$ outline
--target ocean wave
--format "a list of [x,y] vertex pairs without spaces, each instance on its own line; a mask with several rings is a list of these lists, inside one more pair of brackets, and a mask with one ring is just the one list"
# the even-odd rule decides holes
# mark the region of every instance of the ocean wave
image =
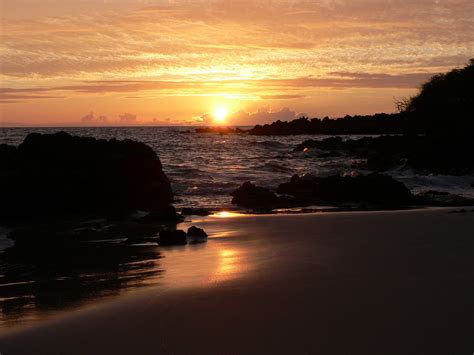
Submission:
[[254,145],[267,147],[278,148],[282,148],[287,147],[287,144],[281,142],[275,141],[269,141],[263,140],[265,141],[259,141],[253,142]]
[[265,163],[261,166],[258,167],[258,169],[263,169],[267,171],[274,172],[282,173],[286,173],[290,174],[294,172],[295,171],[291,168],[278,163],[273,161]]

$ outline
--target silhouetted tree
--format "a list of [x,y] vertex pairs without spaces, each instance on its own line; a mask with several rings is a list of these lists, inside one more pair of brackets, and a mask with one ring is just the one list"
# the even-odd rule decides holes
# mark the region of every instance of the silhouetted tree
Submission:
[[428,130],[449,129],[465,129],[466,125],[471,126],[474,120],[474,59],[471,59],[469,64],[463,68],[459,69],[454,69],[447,73],[435,75],[427,82],[423,84],[418,94],[410,99],[401,102],[401,106],[405,106],[403,112],[410,114],[417,123],[419,125]]

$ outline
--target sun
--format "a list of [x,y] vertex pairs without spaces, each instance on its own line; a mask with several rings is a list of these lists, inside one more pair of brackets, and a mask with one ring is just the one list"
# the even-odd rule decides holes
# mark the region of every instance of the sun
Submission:
[[222,124],[226,123],[228,115],[229,115],[229,110],[225,107],[218,107],[214,110],[214,114],[213,114],[215,122],[221,124]]

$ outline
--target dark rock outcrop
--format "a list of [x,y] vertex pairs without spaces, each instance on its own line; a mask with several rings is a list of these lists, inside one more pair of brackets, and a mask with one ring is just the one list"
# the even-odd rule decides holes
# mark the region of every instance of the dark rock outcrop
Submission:
[[193,238],[204,239],[208,237],[207,233],[202,229],[195,226],[193,226],[189,228],[187,232],[187,236],[190,238]]
[[297,175],[291,178],[290,182],[279,185],[277,191],[278,195],[267,189],[253,185],[249,182],[244,183],[240,188],[234,191],[232,203],[242,207],[258,209],[272,209],[277,208],[300,207],[317,204],[328,204],[337,206],[343,203],[363,203],[375,206],[392,206],[406,205],[413,202],[413,196],[408,188],[402,183],[395,180],[389,176],[378,174],[371,174],[352,177],[336,175],[327,177],[309,177],[301,178]]
[[72,136],[64,132],[53,134],[29,134],[18,148],[4,145],[0,147],[0,194],[2,198],[0,209],[0,215],[3,219],[28,218],[37,218],[80,214],[115,213],[124,214],[136,210],[152,211],[161,209],[172,203],[172,193],[169,181],[163,171],[160,160],[153,150],[145,144],[130,140],[119,141],[115,139],[107,140]]
[[167,230],[165,231],[161,231],[159,235],[158,242],[160,246],[187,245],[187,239],[186,232],[179,230],[171,231]]
[[382,172],[394,168],[412,169],[417,171],[437,174],[458,175],[468,174],[474,172],[474,155],[466,153],[474,150],[474,138],[470,137],[471,131],[464,134],[431,134],[427,136],[414,135],[367,137],[354,140],[350,139],[344,141],[339,137],[333,137],[320,140],[307,140],[296,147],[294,151],[304,151],[314,149],[322,150],[321,156],[345,156],[366,159],[366,165],[360,167],[376,172]]
[[302,117],[289,122],[277,121],[271,124],[257,125],[248,132],[252,135],[271,135],[275,136],[288,135],[319,134],[327,134],[331,135],[342,134],[400,134],[406,132],[408,125],[406,116],[402,114],[390,114],[380,113],[369,116],[347,116],[335,119],[330,119],[326,117],[322,119],[317,118],[309,119],[306,117]]
[[426,172],[434,174],[459,175],[469,174],[474,172],[474,154],[470,154],[474,151],[474,138],[473,131],[468,130],[465,132],[456,134],[448,132],[446,134],[442,133],[432,134],[424,137],[422,141],[406,154],[407,158],[406,166],[421,172]]
[[388,176],[377,174],[369,174],[371,175],[353,177],[349,176],[341,176],[337,175],[323,178],[302,179],[297,175],[293,176],[289,183],[281,184],[278,188],[277,193],[290,195],[294,197],[303,204],[322,202],[338,203],[351,202],[362,202],[379,205],[406,204],[411,202],[413,196],[409,190],[403,183],[399,182]]
[[270,208],[278,203],[278,198],[275,193],[265,188],[256,186],[250,182],[246,182],[231,194],[233,196],[232,203],[242,207],[253,208]]

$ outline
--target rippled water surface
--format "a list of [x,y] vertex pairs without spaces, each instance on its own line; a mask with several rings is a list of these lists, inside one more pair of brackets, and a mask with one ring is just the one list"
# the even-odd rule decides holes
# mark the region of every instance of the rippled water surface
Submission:
[[[109,127],[105,128],[0,128],[0,143],[19,145],[26,135],[31,132],[50,133],[63,130],[76,135],[101,138],[134,139],[150,145],[157,153],[177,195],[176,206],[223,208],[229,208],[231,200],[230,193],[245,181],[251,181],[259,185],[275,189],[280,183],[287,181],[294,174],[328,175],[338,173],[350,173],[354,171],[354,160],[340,157],[322,158],[309,153],[294,152],[295,146],[305,140],[319,136],[262,137],[245,135],[200,134],[194,133],[194,128],[180,127]],[[466,196],[474,197],[474,192],[470,185],[473,180],[473,176],[463,176],[459,177],[420,175],[407,171],[391,171],[392,175],[403,182],[415,192],[431,189],[448,191]]]

